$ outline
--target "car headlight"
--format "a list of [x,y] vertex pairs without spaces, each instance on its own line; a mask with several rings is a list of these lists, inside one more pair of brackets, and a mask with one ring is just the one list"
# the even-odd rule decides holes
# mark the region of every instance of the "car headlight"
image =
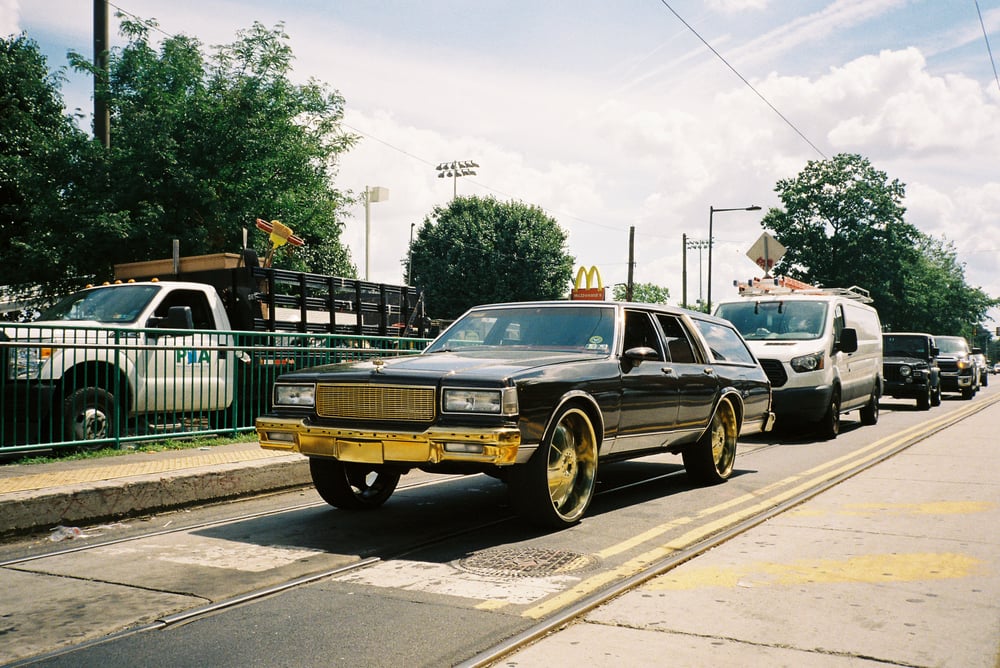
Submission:
[[312,407],[315,405],[315,384],[276,384],[274,388],[274,405],[279,406]]
[[906,377],[910,377],[912,374],[912,368],[906,365],[902,365],[899,370],[900,375],[905,378]]
[[515,415],[518,411],[518,406],[516,388],[507,388],[491,390],[453,388],[455,389],[444,389],[442,396],[442,412],[455,413],[476,413],[498,415]]
[[825,360],[825,354],[821,351],[814,353],[794,358],[790,361],[790,365],[795,372],[806,372],[818,370],[824,368]]

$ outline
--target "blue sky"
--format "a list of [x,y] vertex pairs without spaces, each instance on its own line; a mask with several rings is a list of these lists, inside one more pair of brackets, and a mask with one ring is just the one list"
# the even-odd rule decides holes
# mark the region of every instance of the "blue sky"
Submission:
[[[569,250],[583,266],[598,265],[606,286],[627,280],[629,227],[635,227],[635,281],[668,286],[674,301],[681,300],[682,237],[706,239],[709,207],[776,206],[775,182],[795,176],[808,161],[846,152],[863,154],[879,169],[907,185],[907,219],[926,233],[954,241],[970,283],[1000,297],[1000,92],[974,0],[716,0],[394,1],[356,0],[260,1],[118,0],[112,5],[142,18],[155,18],[164,32],[193,35],[207,45],[226,43],[256,19],[269,26],[283,21],[296,57],[296,77],[320,79],[346,96],[346,125],[363,139],[342,161],[335,186],[357,192],[376,185],[389,188],[389,201],[372,204],[370,279],[399,282],[411,227],[452,195],[453,182],[436,178],[435,164],[452,160],[476,160],[479,174],[458,180],[458,192],[518,200],[544,208],[569,232]],[[92,2],[83,0],[0,0],[0,33],[23,30],[41,44],[52,68],[66,65],[66,50],[91,51]],[[760,212],[729,212],[715,215],[713,299],[730,296],[732,279],[753,276],[756,267],[743,255],[760,234]],[[343,235],[361,275],[365,273],[364,210],[359,206]],[[1000,0],[978,0],[994,60],[1000,61]],[[63,92],[69,105],[90,111],[90,83],[71,73]],[[688,300],[698,299],[698,252],[688,251]]]

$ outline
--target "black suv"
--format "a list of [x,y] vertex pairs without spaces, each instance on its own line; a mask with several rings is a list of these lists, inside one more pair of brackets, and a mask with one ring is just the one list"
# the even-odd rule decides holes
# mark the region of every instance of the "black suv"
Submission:
[[980,388],[979,375],[973,355],[982,352],[977,348],[970,349],[967,341],[963,337],[949,336],[939,336],[935,338],[939,348],[938,363],[940,370],[942,392],[961,392],[963,399],[971,399]]
[[941,394],[940,371],[936,358],[939,353],[934,336],[924,333],[887,333],[882,335],[883,341],[883,394],[896,398],[911,398],[916,400],[917,409],[926,410],[941,403]]

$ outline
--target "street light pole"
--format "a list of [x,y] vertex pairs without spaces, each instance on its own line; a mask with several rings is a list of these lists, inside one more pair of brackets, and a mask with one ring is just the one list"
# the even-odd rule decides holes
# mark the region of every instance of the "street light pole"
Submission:
[[762,208],[756,205],[746,207],[728,208],[715,208],[710,205],[709,233],[708,240],[708,264],[707,279],[708,283],[707,298],[707,312],[711,313],[712,297],[712,260],[713,238],[713,218],[715,212],[740,211],[756,211]]
[[473,170],[480,167],[476,162],[469,160],[442,163],[436,166],[439,178],[449,177],[453,178],[453,200],[457,195],[457,178],[467,176],[474,176],[478,173]]
[[[699,253],[699,294],[698,301],[699,305],[703,304],[703,277],[702,250],[709,247],[709,243],[707,240],[686,240],[686,249],[697,249]],[[684,297],[686,301],[686,292]]]

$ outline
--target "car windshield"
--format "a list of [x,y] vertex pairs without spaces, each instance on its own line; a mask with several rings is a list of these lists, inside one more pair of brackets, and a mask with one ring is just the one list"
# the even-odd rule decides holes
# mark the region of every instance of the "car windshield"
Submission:
[[891,357],[905,357],[926,358],[928,354],[927,339],[923,337],[883,335],[883,342],[884,356]]
[[746,340],[776,339],[807,340],[820,338],[825,328],[826,303],[809,301],[773,301],[747,300],[747,301],[721,304],[717,310],[716,315],[732,322]]
[[157,293],[161,287],[149,284],[122,286],[110,286],[81,291],[67,296],[41,313],[40,320],[94,321],[102,323],[129,323],[134,322]]
[[501,306],[470,311],[453,324],[424,351],[430,353],[460,350],[506,349],[521,349],[583,352],[609,354],[613,342],[615,316],[613,307],[583,307],[547,305],[543,306]]
[[960,338],[941,338],[937,340],[938,349],[941,353],[950,354],[957,354],[961,355],[969,352],[967,344],[965,340]]

